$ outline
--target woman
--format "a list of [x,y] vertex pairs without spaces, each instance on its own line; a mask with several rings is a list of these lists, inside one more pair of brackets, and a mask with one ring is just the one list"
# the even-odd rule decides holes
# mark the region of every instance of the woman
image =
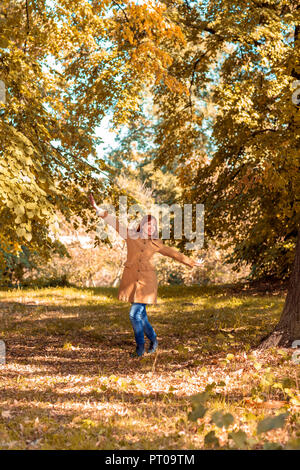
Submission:
[[134,332],[136,344],[136,351],[130,356],[142,356],[145,350],[144,343],[144,332],[150,341],[148,353],[152,353],[156,350],[158,345],[157,336],[147,317],[146,308],[146,304],[157,304],[157,281],[155,267],[151,261],[155,252],[172,258],[190,267],[200,266],[204,260],[193,260],[176,250],[164,244],[162,240],[158,238],[157,222],[155,217],[151,215],[145,215],[142,219],[136,231],[121,224],[118,218],[99,208],[96,204],[92,195],[90,194],[89,198],[98,215],[107,223],[114,227],[121,237],[126,240],[127,248],[127,256],[122,277],[120,283],[118,295],[118,299],[132,303],[129,315]]

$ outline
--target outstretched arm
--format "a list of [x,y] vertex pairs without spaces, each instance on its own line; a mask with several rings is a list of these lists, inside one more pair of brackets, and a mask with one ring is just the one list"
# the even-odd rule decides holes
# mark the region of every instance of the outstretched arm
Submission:
[[171,257],[172,258],[190,267],[199,266],[203,263],[203,260],[195,260],[188,257],[179,251],[173,248],[163,244],[163,242],[161,242],[161,246],[158,252],[165,256]]
[[106,223],[112,226],[119,234],[124,239],[128,237],[128,228],[123,224],[119,221],[118,217],[108,213],[108,211],[102,209],[97,206],[94,199],[92,194],[89,194],[89,201],[96,211],[96,212],[105,222]]

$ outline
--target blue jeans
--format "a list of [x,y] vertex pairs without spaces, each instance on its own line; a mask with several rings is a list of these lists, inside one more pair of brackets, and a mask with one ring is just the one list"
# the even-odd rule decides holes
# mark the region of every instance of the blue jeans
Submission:
[[132,305],[129,314],[130,320],[133,327],[135,338],[137,345],[137,347],[141,352],[144,348],[144,343],[145,341],[144,336],[144,332],[149,340],[153,342],[156,338],[156,334],[153,328],[149,322],[146,311],[146,303],[132,303]]

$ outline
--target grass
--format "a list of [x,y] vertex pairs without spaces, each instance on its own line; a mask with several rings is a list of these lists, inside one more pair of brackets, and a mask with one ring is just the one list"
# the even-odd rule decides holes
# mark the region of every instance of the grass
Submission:
[[[57,288],[0,290],[0,338],[5,341],[7,349],[6,365],[0,365],[0,449],[161,449],[246,448],[251,449],[284,448],[300,448],[300,426],[299,367],[292,359],[293,350],[270,350],[261,353],[252,349],[264,335],[270,332],[278,320],[284,303],[284,292],[256,293],[226,285],[222,286],[172,286],[159,288],[159,305],[148,306],[148,316],[158,334],[159,349],[156,355],[147,355],[140,359],[130,359],[129,354],[134,348],[133,334],[128,315],[130,304],[117,301],[117,288]],[[268,418],[275,418],[265,430],[258,432],[257,424]],[[221,418],[225,414],[233,416],[228,420]],[[268,425],[268,421],[260,425],[260,430]]]

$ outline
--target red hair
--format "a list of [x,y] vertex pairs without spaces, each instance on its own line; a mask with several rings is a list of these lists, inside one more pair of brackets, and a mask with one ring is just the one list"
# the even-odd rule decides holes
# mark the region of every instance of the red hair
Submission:
[[151,236],[150,238],[158,238],[158,234],[157,221],[156,217],[150,214],[144,216],[143,217],[138,226],[136,230],[137,233],[140,233],[142,229],[142,228],[147,222],[148,224],[153,220],[155,224],[155,228],[154,232]]

